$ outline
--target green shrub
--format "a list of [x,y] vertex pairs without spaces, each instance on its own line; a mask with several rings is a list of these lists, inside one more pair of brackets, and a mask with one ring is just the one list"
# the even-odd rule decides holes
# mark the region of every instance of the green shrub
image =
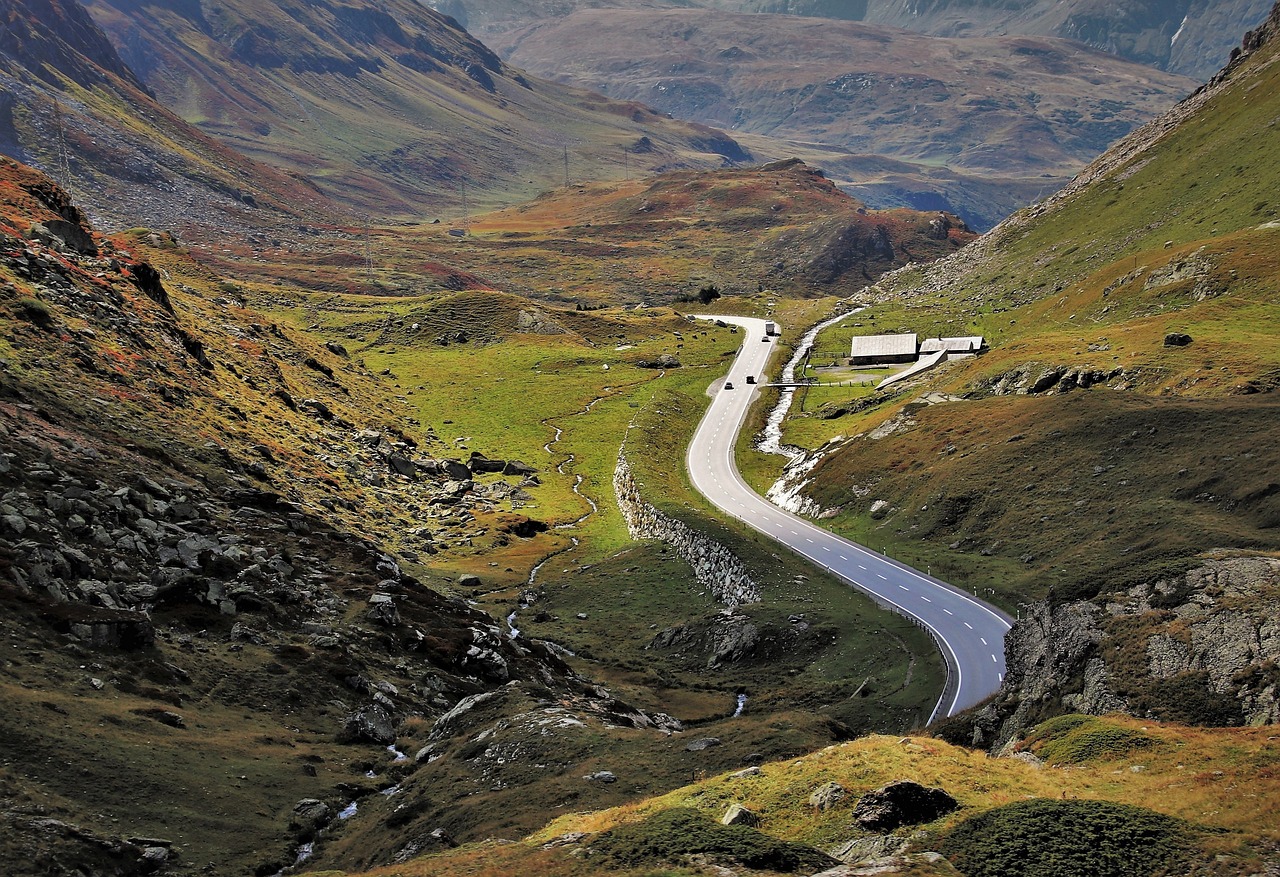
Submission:
[[1128,754],[1135,750],[1151,746],[1155,741],[1150,737],[1138,731],[1114,726],[1104,726],[1084,728],[1070,734],[1060,742],[1043,747],[1042,756],[1048,761],[1054,763],[1080,763],[1094,760],[1117,758]]
[[639,867],[661,863],[678,863],[683,856],[703,854],[714,860],[731,861],[749,868],[790,873],[798,870],[827,868],[836,862],[817,850],[803,845],[781,841],[747,826],[724,826],[695,809],[677,808],[660,812],[638,823],[623,825],[600,834],[591,844],[592,851],[618,867]]
[[1113,724],[1096,717],[1072,714],[1058,717],[1045,722],[1036,728],[1027,738],[1026,743],[1045,761],[1056,764],[1076,764],[1101,759],[1118,758],[1138,749],[1142,749],[1155,745],[1155,739],[1139,731]]
[[1213,691],[1208,673],[1203,671],[1190,671],[1165,679],[1156,679],[1145,682],[1131,699],[1130,706],[1135,714],[1150,715],[1160,720],[1200,726],[1225,727],[1244,724],[1244,715],[1241,703],[1234,696]]
[[1186,823],[1144,808],[1099,801],[1063,801],[1039,799],[1007,805],[981,814],[958,825],[943,842],[940,850],[965,877],[1150,877],[1157,874],[1178,872],[1192,850],[1192,829]]

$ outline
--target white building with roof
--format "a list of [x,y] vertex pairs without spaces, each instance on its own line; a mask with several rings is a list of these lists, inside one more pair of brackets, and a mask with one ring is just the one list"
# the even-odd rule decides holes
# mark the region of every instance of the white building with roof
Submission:
[[919,352],[922,356],[931,353],[944,351],[951,355],[968,354],[978,354],[984,347],[984,336],[957,336],[925,339],[920,345]]
[[914,333],[906,334],[855,336],[852,340],[850,359],[850,365],[866,365],[914,362],[919,354],[918,336]]

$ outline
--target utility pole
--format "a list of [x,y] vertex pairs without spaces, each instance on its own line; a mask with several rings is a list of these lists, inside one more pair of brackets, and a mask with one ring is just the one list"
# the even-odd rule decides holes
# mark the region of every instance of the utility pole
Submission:
[[367,283],[371,288],[374,283],[374,277],[373,262],[370,237],[371,237],[371,216],[367,213],[363,215],[363,235],[364,255],[366,278]]
[[463,217],[463,229],[469,232],[469,209],[467,196],[466,177],[461,177],[461,189]]
[[629,177],[629,151],[625,144],[622,148],[624,159],[624,179]]
[[567,145],[565,145],[563,154],[565,187],[566,189],[570,186],[569,169],[569,162]]
[[62,178],[57,181],[70,197],[72,193],[68,152],[66,146],[63,118],[59,101],[55,97],[54,102],[54,113],[57,132],[57,146],[58,150],[57,163],[57,174]]

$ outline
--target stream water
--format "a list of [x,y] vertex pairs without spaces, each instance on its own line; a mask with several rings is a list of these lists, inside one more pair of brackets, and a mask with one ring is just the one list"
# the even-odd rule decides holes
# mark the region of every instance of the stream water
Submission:
[[[782,424],[794,400],[795,388],[789,387],[781,390],[779,400],[769,413],[763,433],[764,437],[758,447],[762,451],[794,458],[804,452],[800,449],[782,444]],[[791,383],[796,380],[795,372],[820,332],[860,312],[864,308],[857,308],[821,322],[810,328],[801,338],[792,357],[785,365],[778,381],[782,383]]]
[[[575,473],[572,491],[587,503],[588,511],[572,521],[556,524],[554,529],[559,530],[575,529],[593,515],[600,513],[598,503],[591,497],[580,490],[585,478],[581,473]],[[545,557],[531,569],[527,582],[531,587],[535,582],[536,577],[546,563],[554,557],[572,550],[581,543],[577,536],[570,536],[571,544]],[[514,640],[520,636],[520,631],[516,624],[519,608],[526,608],[522,605],[516,609],[513,609],[506,618],[509,630],[507,635]],[[554,431],[554,436],[542,447],[548,455],[555,455],[554,447],[563,436],[563,428],[547,423]],[[554,467],[559,475],[566,475],[565,467],[576,461],[576,454],[570,453]],[[568,416],[580,416],[590,413],[595,405],[607,396],[599,396],[589,402],[582,411]],[[612,388],[606,387],[606,391]]]

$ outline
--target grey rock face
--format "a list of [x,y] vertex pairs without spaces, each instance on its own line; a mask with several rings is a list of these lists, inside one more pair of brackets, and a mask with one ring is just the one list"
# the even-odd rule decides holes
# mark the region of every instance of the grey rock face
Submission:
[[889,834],[854,839],[834,849],[831,854],[842,862],[853,865],[897,855],[903,851],[907,844],[907,838]]
[[[977,713],[973,743],[998,748],[1029,726],[1032,715],[1070,711],[1101,715],[1111,712],[1134,712],[1130,701],[1117,695],[1117,689],[1158,690],[1151,684],[1166,681],[1201,688],[1209,701],[1218,705],[1218,721],[1229,719],[1231,701],[1239,703],[1238,721],[1252,725],[1280,723],[1280,681],[1268,668],[1280,663],[1280,622],[1274,607],[1280,604],[1280,559],[1263,556],[1223,556],[1212,558],[1185,574],[1136,586],[1126,593],[1049,608],[1045,603],[1027,607],[1006,639],[1007,674],[1000,698]],[[1144,665],[1123,667],[1125,685],[1121,686],[1106,658],[1117,653],[1114,629],[1126,636],[1143,636]],[[1141,624],[1137,633],[1117,624],[1130,619]],[[1148,701],[1146,710],[1170,706]]]
[[305,833],[313,833],[331,821],[334,814],[329,805],[319,799],[307,798],[299,801],[295,804],[290,815],[290,826]]
[[912,781],[898,781],[867,793],[858,802],[853,811],[854,819],[863,827],[874,830],[890,831],[904,825],[913,825],[931,821],[958,808],[959,803],[943,789],[926,787]]
[[846,794],[845,788],[836,782],[827,782],[813,791],[808,800],[809,806],[824,812],[832,808],[845,798]]
[[370,743],[381,746],[391,745],[396,739],[393,719],[387,709],[380,704],[374,703],[348,716],[337,737],[337,742],[346,744],[357,743]]

